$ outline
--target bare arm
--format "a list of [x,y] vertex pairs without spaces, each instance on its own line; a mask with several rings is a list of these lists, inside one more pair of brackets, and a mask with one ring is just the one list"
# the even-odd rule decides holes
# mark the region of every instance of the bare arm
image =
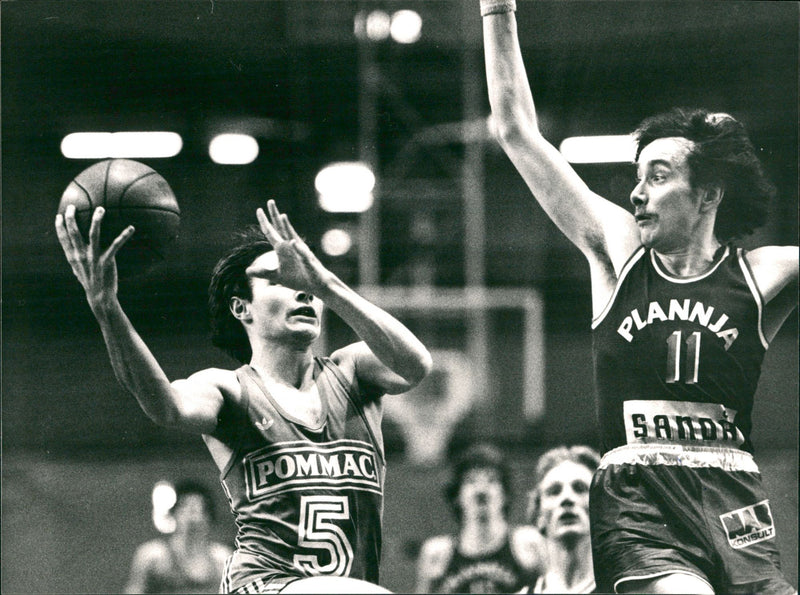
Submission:
[[[352,328],[362,341],[337,351],[331,356],[344,371],[381,388],[389,394],[407,391],[421,381],[432,368],[431,356],[425,347],[408,328],[390,314],[359,295],[336,276],[324,267],[296,232],[285,215],[279,213],[273,200],[269,200],[268,205],[271,222],[260,208],[257,213],[260,225],[278,255],[279,264],[277,278],[287,286],[312,293],[321,299]],[[259,275],[259,271],[248,269],[248,274]]]
[[800,249],[796,246],[765,246],[753,250],[747,254],[747,259],[753,273],[755,282],[765,302],[762,318],[762,326],[767,341],[771,341],[780,329],[786,319],[798,305],[798,276],[800,269]]
[[593,281],[598,272],[616,274],[639,243],[638,234],[634,219],[630,213],[592,192],[556,148],[543,137],[539,129],[534,103],[521,53],[514,11],[483,16],[483,31],[487,81],[492,112],[501,145],[529,187],[535,198],[557,226],[585,255],[593,269]]
[[105,252],[101,253],[99,248],[100,228],[104,212],[102,208],[96,209],[93,216],[88,245],[84,242],[76,224],[74,207],[69,207],[64,216],[57,215],[56,228],[59,240],[76,277],[84,288],[88,302],[100,326],[115,375],[122,386],[134,395],[145,413],[156,423],[203,433],[213,432],[223,400],[221,390],[206,380],[209,375],[198,374],[187,380],[171,383],[151,352],[132,325],[118,301],[115,255],[133,233],[133,228],[126,229]]

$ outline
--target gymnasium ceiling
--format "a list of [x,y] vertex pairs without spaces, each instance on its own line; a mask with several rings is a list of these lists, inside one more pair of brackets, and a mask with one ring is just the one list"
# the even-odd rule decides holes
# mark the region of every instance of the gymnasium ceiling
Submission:
[[[67,274],[54,243],[51,216],[65,182],[87,164],[65,160],[57,149],[64,134],[81,129],[172,129],[185,135],[185,152],[177,163],[161,165],[180,186],[209,166],[204,144],[215,130],[236,125],[258,129],[266,166],[234,174],[240,183],[260,184],[248,177],[281,170],[274,184],[304,194],[310,170],[329,160],[355,157],[370,150],[387,169],[412,175],[420,163],[401,163],[410,141],[470,115],[488,114],[477,1],[268,1],[28,0],[2,3],[3,278],[53,278]],[[653,2],[519,0],[518,22],[526,61],[544,124],[554,141],[570,134],[625,133],[650,113],[676,105],[722,105],[745,120],[786,188],[784,213],[795,213],[797,202],[798,3],[792,2],[717,2],[704,0]],[[369,48],[375,73],[374,130],[366,134],[363,127],[364,55],[353,34],[353,19],[358,10],[415,8],[424,19],[421,41],[409,47],[384,41]],[[182,254],[205,255],[210,240],[201,233],[188,233]],[[220,197],[199,197],[211,211]],[[796,236],[796,224],[790,222],[783,233]],[[294,211],[304,215],[311,207],[300,206]]]

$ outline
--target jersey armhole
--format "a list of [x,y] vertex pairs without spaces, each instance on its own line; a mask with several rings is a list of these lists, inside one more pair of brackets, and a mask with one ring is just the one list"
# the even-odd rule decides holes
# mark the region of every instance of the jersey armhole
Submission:
[[596,329],[608,314],[615,301],[621,285],[629,273],[634,264],[640,260],[645,253],[645,246],[639,246],[628,259],[621,270],[616,282],[614,290],[606,305],[599,315],[592,320],[591,327],[592,330]]
[[758,335],[764,349],[768,349],[769,344],[763,331],[763,317],[764,299],[758,286],[749,264],[745,256],[745,252],[740,246],[735,253],[742,271],[745,280],[750,290],[756,304],[758,312],[758,321],[757,323]]
[[[225,437],[230,439],[232,448],[228,460],[220,472],[220,478],[223,482],[224,487],[224,481],[237,458],[241,449],[241,437],[245,424],[236,419],[237,409],[233,408],[229,400],[225,399],[221,415],[228,417],[228,423],[223,426],[226,430],[219,432],[219,420],[218,423],[218,430],[208,436],[225,445]],[[244,365],[234,371],[240,386],[241,403],[244,412],[243,417],[246,418],[250,406],[249,393],[245,384],[248,365]],[[210,448],[208,442],[205,447]]]

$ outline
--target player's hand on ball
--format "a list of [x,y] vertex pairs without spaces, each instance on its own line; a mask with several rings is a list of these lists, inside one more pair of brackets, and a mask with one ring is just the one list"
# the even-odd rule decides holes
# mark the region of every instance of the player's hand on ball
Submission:
[[100,231],[105,211],[101,206],[94,210],[89,231],[89,243],[84,241],[75,218],[75,206],[69,205],[64,214],[57,214],[55,222],[57,236],[73,272],[85,290],[89,303],[93,306],[109,296],[117,294],[118,279],[115,255],[134,233],[134,228],[130,225],[120,233],[105,251],[100,250]]
[[276,270],[272,261],[258,259],[246,270],[249,276],[266,277],[293,289],[304,291],[317,295],[328,283],[332,275],[317,258],[291,225],[286,215],[279,212],[274,200],[269,200],[267,206],[269,218],[260,207],[256,212],[260,228],[274,248],[278,261]]

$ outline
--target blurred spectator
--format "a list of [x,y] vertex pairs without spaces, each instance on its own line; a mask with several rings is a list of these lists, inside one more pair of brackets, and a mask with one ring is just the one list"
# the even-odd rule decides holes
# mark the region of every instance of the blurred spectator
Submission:
[[418,593],[502,593],[515,592],[534,582],[540,571],[543,555],[542,537],[531,527],[510,527],[508,517],[512,502],[511,475],[503,454],[492,445],[480,444],[466,449],[453,466],[450,480],[445,489],[445,495],[458,522],[458,532],[454,535],[441,535],[430,538],[423,543],[418,561],[416,589]]
[[528,495],[527,520],[544,536],[546,553],[543,571],[528,593],[589,593],[595,590],[595,582],[593,573],[589,515],[589,490],[593,474],[600,462],[599,454],[587,446],[561,446],[547,451],[538,460],[534,477],[534,486]]
[[175,530],[169,535],[146,542],[138,547],[134,556],[125,593],[218,593],[226,559],[232,552],[231,548],[212,540],[210,535],[215,513],[211,494],[204,485],[193,481],[184,481],[175,486],[176,499],[171,511],[175,524]]

